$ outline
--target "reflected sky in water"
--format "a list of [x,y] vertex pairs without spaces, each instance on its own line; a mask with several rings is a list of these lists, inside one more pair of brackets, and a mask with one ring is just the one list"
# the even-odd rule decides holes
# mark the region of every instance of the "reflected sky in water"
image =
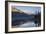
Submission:
[[32,27],[36,27],[38,25],[33,22],[29,21],[25,23],[18,26],[16,26],[14,27],[21,28]]

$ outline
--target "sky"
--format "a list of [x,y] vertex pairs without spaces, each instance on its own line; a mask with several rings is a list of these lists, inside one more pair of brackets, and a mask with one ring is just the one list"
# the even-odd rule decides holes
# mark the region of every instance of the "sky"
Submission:
[[41,11],[41,7],[37,7],[31,6],[15,6],[16,8],[22,10],[24,12],[28,13],[29,14],[34,13],[34,14],[38,12],[39,11],[40,12]]

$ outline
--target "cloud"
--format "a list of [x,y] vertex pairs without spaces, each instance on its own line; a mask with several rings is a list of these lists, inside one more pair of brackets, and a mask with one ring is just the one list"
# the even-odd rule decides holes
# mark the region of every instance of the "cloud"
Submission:
[[31,12],[33,11],[24,10],[20,10],[22,11],[27,14],[29,15],[34,13]]

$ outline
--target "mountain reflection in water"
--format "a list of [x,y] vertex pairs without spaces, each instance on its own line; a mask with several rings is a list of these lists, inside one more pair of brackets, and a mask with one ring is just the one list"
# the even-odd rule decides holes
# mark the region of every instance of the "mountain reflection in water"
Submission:
[[40,13],[34,15],[34,14],[29,15],[24,13],[14,12],[12,12],[12,27],[25,27],[23,28],[28,27],[37,27],[41,25],[41,17]]

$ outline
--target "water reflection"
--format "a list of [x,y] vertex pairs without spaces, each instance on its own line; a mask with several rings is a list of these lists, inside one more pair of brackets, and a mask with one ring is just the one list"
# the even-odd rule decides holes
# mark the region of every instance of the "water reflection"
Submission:
[[23,28],[28,27],[37,27],[41,25],[41,17],[40,13],[39,13],[35,15],[33,14],[29,15],[24,13],[20,13],[12,12],[12,27],[25,27]]
[[25,23],[21,22],[22,23],[24,24],[22,24],[14,26],[13,27],[21,28],[32,27],[37,27],[38,26],[38,22],[36,25],[35,22],[31,21],[26,21],[28,22],[23,22]]

